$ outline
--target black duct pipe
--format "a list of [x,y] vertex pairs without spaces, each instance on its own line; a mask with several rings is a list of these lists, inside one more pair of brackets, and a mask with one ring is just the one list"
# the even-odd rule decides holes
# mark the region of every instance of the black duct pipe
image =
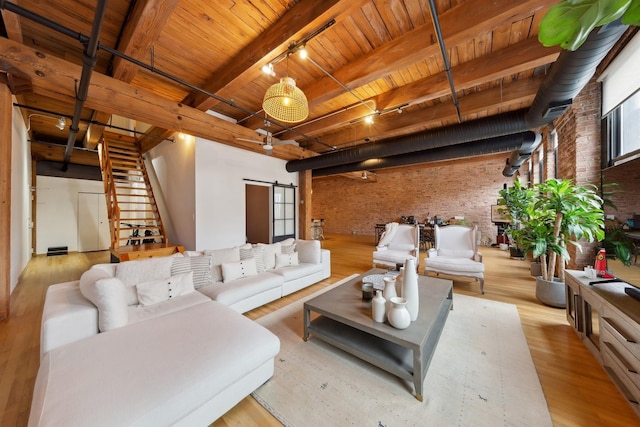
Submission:
[[[537,128],[552,122],[569,108],[572,100],[588,82],[594,74],[597,66],[617,41],[627,27],[616,22],[602,27],[591,33],[583,45],[577,51],[563,51],[543,82],[529,110],[503,114],[472,121],[452,126],[379,142],[359,145],[355,147],[310,158],[289,161],[286,166],[287,171],[296,172],[311,169],[324,169],[346,164],[355,165],[368,159],[392,156],[457,144],[507,135]],[[518,150],[518,158],[525,157],[526,147]]]
[[325,168],[317,169],[312,172],[313,177],[318,177],[354,171],[373,170],[402,166],[415,163],[421,163],[448,160],[459,158],[505,152],[525,147],[532,152],[541,140],[541,135],[533,131],[525,132],[459,144],[452,145],[415,152],[380,158],[365,160],[357,163],[341,165]]
[[107,0],[98,0],[95,13],[91,34],[83,52],[83,64],[81,74],[80,82],[76,91],[76,100],[72,122],[69,128],[70,131],[65,151],[62,171],[66,171],[68,166],[79,129],[79,124],[82,112],[87,96],[92,72],[97,62],[97,52],[99,41],[99,37],[106,12]]

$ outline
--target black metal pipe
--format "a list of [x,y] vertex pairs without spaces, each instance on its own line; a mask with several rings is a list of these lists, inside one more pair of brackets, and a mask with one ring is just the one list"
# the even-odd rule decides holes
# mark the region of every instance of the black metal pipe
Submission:
[[535,147],[541,140],[540,133],[529,131],[525,132],[486,139],[473,141],[460,144],[444,146],[436,148],[392,156],[370,159],[359,162],[312,170],[312,177],[326,176],[355,171],[374,170],[386,168],[404,166],[413,164],[448,160],[465,157],[500,153],[518,149]]
[[296,172],[309,169],[316,169],[346,164],[353,164],[369,159],[393,156],[479,140],[521,132],[526,129],[524,122],[525,109],[495,116],[422,132],[397,138],[359,145],[353,148],[300,160],[293,160],[286,163],[287,172]]
[[107,0],[98,0],[96,7],[92,30],[91,34],[85,46],[83,53],[83,63],[80,81],[76,93],[76,101],[66,148],[65,151],[62,170],[66,171],[68,166],[79,129],[78,125],[80,121],[81,115],[87,96],[92,73],[97,62],[97,51],[99,44],[99,37],[106,12]]

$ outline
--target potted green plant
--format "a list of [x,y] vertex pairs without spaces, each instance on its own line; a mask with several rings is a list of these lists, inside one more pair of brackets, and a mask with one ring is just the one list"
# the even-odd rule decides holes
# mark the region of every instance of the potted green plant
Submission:
[[534,190],[521,182],[517,177],[512,186],[503,189],[499,191],[499,198],[497,203],[501,211],[510,222],[505,228],[505,232],[513,244],[510,247],[510,256],[519,258],[523,257],[524,253],[521,246],[519,246],[515,234],[522,226],[522,222],[528,218],[528,207],[532,202],[534,194]]
[[571,259],[567,246],[571,243],[581,250],[580,240],[590,242],[603,240],[604,236],[604,222],[602,206],[602,199],[591,186],[579,186],[567,179],[551,179],[534,186],[535,191],[533,202],[529,208],[529,218],[522,222],[524,231],[516,238],[532,252],[534,257],[539,257],[541,262],[542,275],[536,279],[536,296],[542,302],[553,307],[564,307],[566,303],[564,287],[564,271],[566,263]]

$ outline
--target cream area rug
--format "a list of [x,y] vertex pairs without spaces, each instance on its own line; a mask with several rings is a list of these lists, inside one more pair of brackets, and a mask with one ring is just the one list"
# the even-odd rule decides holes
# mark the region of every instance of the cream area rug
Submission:
[[274,376],[252,394],[257,401],[286,426],[362,426],[381,427],[404,426],[552,426],[550,415],[522,329],[516,306],[462,295],[453,295],[453,305],[425,379],[423,403],[415,398],[412,384],[358,359],[311,336],[308,342],[302,340],[303,320],[301,300],[257,320],[281,339],[281,350],[276,359]]

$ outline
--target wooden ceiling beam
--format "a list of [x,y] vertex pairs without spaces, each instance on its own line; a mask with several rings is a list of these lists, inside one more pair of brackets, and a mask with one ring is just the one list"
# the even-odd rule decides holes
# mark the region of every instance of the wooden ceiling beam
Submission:
[[20,24],[19,17],[15,13],[2,9],[1,11],[2,17],[7,34],[8,38],[17,42],[23,43],[22,28]]
[[[31,142],[31,154],[33,159],[40,162],[41,160],[58,162],[63,160],[65,152],[66,146],[62,145],[57,145],[39,142]],[[99,158],[97,152],[85,150],[74,150],[72,155],[74,164],[100,167]]]
[[[177,5],[180,0],[141,0],[136,3],[129,19],[126,23],[117,49],[126,55],[135,59],[142,60],[159,37]],[[112,76],[117,79],[128,83],[132,82],[138,70],[138,66],[119,57],[114,57]],[[90,124],[83,140],[83,147],[90,149],[95,148],[104,131],[104,126],[96,124]],[[109,113],[93,111],[92,120],[101,123],[107,123],[111,117]]]
[[[88,108],[137,120],[156,126],[177,129],[195,136],[260,153],[265,151],[257,144],[238,141],[236,137],[251,138],[257,137],[255,131],[212,116],[204,112],[172,101],[150,92],[101,74],[93,73],[86,102]],[[7,62],[33,78],[34,93],[72,103],[75,98],[75,87],[81,73],[81,67],[58,58],[48,55],[7,39],[0,38],[0,59]],[[302,148],[291,145],[274,146],[273,156],[287,160],[308,157],[316,154]]]
[[[557,58],[560,52],[559,48],[545,48],[534,37],[452,68],[455,86],[457,91],[492,82],[498,79],[554,62]],[[442,72],[399,87],[373,98],[378,109],[382,110],[429,101],[446,95],[450,92],[450,88],[446,73]],[[305,134],[313,136],[347,124],[353,121],[371,114],[369,108],[361,107],[347,110],[330,116],[325,119],[302,124],[295,129]],[[282,139],[300,139],[300,135],[289,132],[278,135]]]
[[[366,131],[358,130],[359,142],[353,140],[353,130],[349,129],[322,137],[325,143],[340,147],[361,143],[364,138],[369,138],[373,141],[380,140],[403,134],[421,131],[427,127],[449,121],[457,121],[457,114],[452,103],[442,103],[435,106],[412,112],[406,112],[402,114],[389,113],[376,119],[374,125],[367,125]],[[500,108],[507,112],[511,107],[529,103],[533,100],[542,81],[542,77],[516,81],[502,88],[498,87],[468,95],[459,99],[462,115],[477,114],[489,108]],[[345,141],[353,141],[354,144],[349,143],[345,144]],[[309,149],[315,149],[312,145]]]
[[[261,73],[261,67],[288,49],[291,42],[298,41],[309,33],[318,29],[330,20],[346,14],[368,2],[368,0],[301,0],[294,5],[276,22],[268,28],[254,40],[238,52],[229,62],[214,73],[209,82],[202,88],[211,93],[217,93],[222,89],[241,78],[245,80],[254,78]],[[190,105],[201,110],[206,110],[211,108],[219,102],[201,93],[192,93],[184,99],[183,103]],[[223,92],[220,96],[226,96]]]
[[[384,77],[393,72],[410,66],[434,55],[439,55],[439,48],[432,24],[425,24],[384,45],[344,67],[333,72],[332,75],[352,90]],[[488,29],[531,15],[537,10],[554,4],[557,0],[494,0],[490,2],[483,0],[468,0],[441,14],[439,18],[446,45],[450,47],[471,39]],[[309,101],[310,107],[321,104],[344,93],[344,89],[327,76],[302,89]]]

